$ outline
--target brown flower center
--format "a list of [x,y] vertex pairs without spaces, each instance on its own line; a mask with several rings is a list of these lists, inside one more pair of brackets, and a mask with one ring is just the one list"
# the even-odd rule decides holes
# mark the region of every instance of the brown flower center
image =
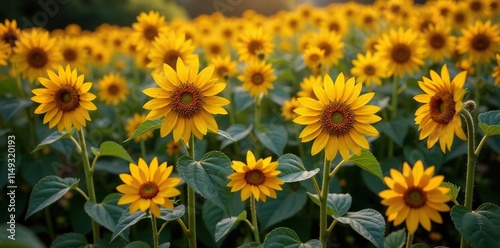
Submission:
[[481,1],[472,1],[474,2],[470,2],[469,7],[472,12],[476,12],[476,13],[481,11],[483,9],[483,5],[482,5]]
[[366,25],[370,25],[375,21],[373,17],[371,16],[365,16],[363,19],[363,23]]
[[73,49],[65,49],[63,52],[63,56],[65,60],[66,61],[67,61],[71,62],[76,60],[77,56],[77,54],[75,50]]
[[248,52],[253,55],[255,55],[260,52],[263,48],[263,46],[262,42],[255,40],[253,40],[249,42],[247,48],[248,46]]
[[221,77],[225,77],[228,73],[228,68],[224,66],[219,66],[216,70],[216,72],[217,76]]
[[471,46],[474,50],[478,51],[482,51],[487,50],[490,45],[490,41],[489,37],[485,34],[478,34],[474,36],[471,41]]
[[499,6],[498,7],[498,3],[493,1],[494,2],[490,2],[490,6],[489,4],[490,10],[492,12],[496,12],[496,10],[497,10]]
[[144,28],[143,35],[147,40],[152,41],[155,39],[158,34],[158,30],[156,26],[153,26],[151,25]]
[[437,49],[438,49],[442,48],[445,44],[445,37],[443,37],[443,35],[436,33],[431,36],[429,42],[432,48]]
[[367,76],[371,76],[375,74],[376,72],[375,67],[372,65],[366,65],[364,68],[364,72]]
[[309,57],[310,61],[314,63],[318,62],[320,60],[320,56],[317,54],[311,54]]
[[222,31],[222,35],[227,39],[231,39],[233,36],[233,31],[231,29],[227,28]]
[[163,63],[165,63],[167,64],[175,70],[176,70],[176,63],[179,57],[181,57],[181,55],[178,51],[172,50],[167,52],[166,52],[163,58]]
[[411,56],[411,51],[409,47],[405,44],[397,44],[392,48],[391,55],[392,59],[397,63],[402,64],[408,62]]
[[172,94],[172,99],[171,103],[173,111],[183,118],[189,118],[195,115],[202,110],[204,102],[204,98],[202,93],[200,89],[192,84],[185,83],[175,89]]
[[27,57],[28,64],[32,67],[39,69],[39,68],[43,68],[48,62],[48,57],[46,53],[43,49],[39,48],[34,48],[30,50]]
[[435,23],[430,20],[426,20],[424,21],[420,24],[420,31],[422,31],[422,32],[428,29],[430,25],[432,25]]
[[256,73],[252,75],[251,80],[252,84],[257,85],[261,85],[265,80],[264,76],[260,73]]
[[220,54],[222,50],[223,49],[219,46],[221,45],[215,44],[214,44],[210,46],[209,49],[211,54],[216,55]]
[[392,5],[389,10],[394,14],[399,14],[401,10],[401,7],[398,5]]
[[292,18],[289,22],[289,27],[293,29],[292,30],[296,29],[298,27],[298,23],[297,20],[293,19]]
[[455,102],[453,98],[453,95],[446,91],[442,91],[431,97],[429,105],[430,105],[430,116],[432,120],[438,123],[442,124],[446,124],[450,122],[453,118],[456,112],[455,109]]
[[466,19],[465,13],[461,12],[457,12],[459,13],[455,13],[453,16],[454,21],[458,24],[463,24]]
[[340,29],[340,27],[338,23],[330,23],[328,27],[329,31],[331,31],[338,32]]
[[109,94],[115,96],[120,92],[120,88],[115,84],[112,84],[108,86],[107,90]]
[[158,194],[159,190],[158,184],[157,186],[156,183],[152,182],[147,182],[143,184],[142,184],[140,188],[139,189],[139,194],[142,199],[151,199],[155,197]]
[[321,115],[321,121],[323,125],[323,129],[331,135],[335,135],[338,136],[346,134],[353,128],[355,119],[354,118],[355,116],[350,106],[344,103],[340,102],[335,102],[327,105],[324,108]]
[[447,17],[450,11],[451,10],[445,7],[443,7],[439,9],[439,12],[441,16],[446,17]]
[[324,56],[327,57],[331,54],[332,50],[332,48],[330,44],[326,42],[322,42],[318,45],[318,49],[319,48],[324,51]]
[[15,41],[19,39],[18,38],[17,35],[13,32],[8,32],[3,35],[2,40],[7,43],[12,47],[15,47]]
[[410,207],[411,208],[420,208],[424,206],[425,206],[426,202],[427,199],[425,194],[421,188],[413,187],[408,189],[404,192],[403,196],[405,203],[405,205]]
[[79,95],[76,89],[68,85],[61,85],[60,89],[54,94],[54,103],[56,104],[57,108],[63,111],[64,112],[68,112],[72,111],[78,107],[79,105]]
[[245,179],[248,184],[256,186],[261,185],[265,182],[265,177],[264,173],[260,170],[251,170],[245,173]]

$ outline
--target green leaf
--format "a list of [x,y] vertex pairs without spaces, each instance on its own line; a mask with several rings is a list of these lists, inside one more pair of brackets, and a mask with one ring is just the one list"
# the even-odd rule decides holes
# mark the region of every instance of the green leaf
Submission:
[[490,203],[485,203],[478,207],[478,209],[474,211],[467,210],[464,206],[456,205],[451,209],[451,216],[456,228],[469,244],[473,247],[500,247],[500,207]]
[[239,248],[262,248],[262,245],[258,243],[254,242],[249,242],[251,243],[246,243],[240,246],[237,247]]
[[[205,201],[203,204],[202,215],[203,223],[210,234],[208,235],[212,241],[215,246],[215,229],[218,222],[224,218],[225,218],[229,215],[225,211],[209,201]],[[240,213],[245,210],[246,202],[242,202],[239,194],[232,194],[231,198],[230,211],[232,213]]]
[[136,241],[132,242],[126,245],[125,248],[150,248],[150,246],[146,243],[142,241]]
[[451,190],[447,193],[452,197],[452,201],[457,205],[459,205],[459,204],[456,199],[460,191],[460,187],[457,186],[449,182],[442,182],[441,187],[445,187],[450,189]]
[[416,244],[412,244],[411,248],[429,248],[429,246],[427,244],[423,243],[418,243]]
[[409,125],[407,119],[401,116],[397,116],[397,117],[390,121],[391,122],[384,121],[377,123],[376,128],[385,134],[397,144],[401,147],[403,146],[403,142],[406,136],[408,129]]
[[277,176],[285,183],[302,181],[311,178],[319,172],[319,168],[314,169],[310,171],[307,171],[301,159],[297,156],[293,154],[285,154],[277,160],[278,164],[277,171],[278,169],[281,173]]
[[124,141],[122,142],[127,142],[142,134],[143,134],[149,131],[155,130],[160,128],[163,121],[163,117],[162,119],[152,120],[147,120],[140,124],[134,132],[134,134],[130,137],[128,138]]
[[120,158],[129,162],[134,162],[128,152],[119,144],[115,142],[111,141],[106,141],[102,143],[101,144],[97,154],[100,156],[112,156]]
[[226,139],[222,140],[220,148],[221,150],[232,143],[243,139],[248,136],[253,128],[253,125],[248,125],[250,126],[246,127],[242,124],[237,124],[230,126],[226,131],[233,139],[234,140]]
[[34,101],[24,99],[14,98],[9,98],[4,100],[0,101],[0,114],[5,122],[9,121],[9,120],[22,110],[32,105]]
[[[123,213],[117,223],[111,238],[111,240],[113,240],[119,235],[130,227],[138,222],[143,219],[150,218],[146,213],[141,211],[137,211],[131,214],[130,213],[129,209],[127,208]],[[128,241],[128,238],[124,239]]]
[[50,248],[86,248],[88,247],[88,243],[84,235],[83,234],[75,233],[66,233],[64,234],[59,236],[51,243]]
[[[15,230],[15,235],[11,234],[10,224],[4,222],[4,223],[0,224],[0,241],[1,247],[18,248],[46,248],[47,246],[40,239],[35,232],[33,226],[27,227],[21,224],[16,223]],[[5,215],[7,219],[7,214],[5,214]],[[10,238],[15,238],[14,240]]]
[[238,217],[234,216],[223,219],[217,223],[215,231],[215,241],[217,242],[223,237],[228,234],[231,229],[236,226],[237,223],[246,219],[247,218],[247,214],[246,210],[237,216]]
[[188,156],[182,156],[178,161],[177,167],[181,178],[198,193],[222,209],[229,214],[229,208],[231,196],[230,188],[226,186],[229,182],[228,176],[233,173],[233,171],[230,166],[232,161],[223,153],[218,151],[212,151],[203,155],[200,161],[196,161]]
[[237,87],[235,92],[233,100],[236,107],[236,112],[237,114],[241,112],[252,105],[253,103],[254,105],[255,100],[254,98],[250,96],[248,92],[242,91],[242,89],[241,87]]
[[490,111],[483,113],[479,114],[478,118],[479,122],[479,125],[482,131],[488,136],[499,135],[500,133],[500,110],[496,110],[494,111]]
[[59,140],[71,137],[74,132],[74,129],[72,128],[70,133],[68,133],[65,131],[60,132],[56,131],[52,133],[48,136],[39,144],[36,147],[32,152],[33,153],[44,148],[45,147]]
[[222,130],[218,130],[218,133],[217,134],[224,138],[233,142],[236,142],[236,139],[235,139],[228,133]]
[[263,247],[270,248],[284,248],[282,247],[291,248],[321,248],[323,247],[320,241],[315,239],[310,240],[305,243],[301,242],[301,241],[297,234],[292,229],[284,227],[280,227],[273,230],[267,235],[263,244]]
[[373,209],[365,209],[355,212],[349,212],[343,217],[333,217],[338,221],[345,224],[349,224],[357,233],[361,235],[368,240],[377,247],[383,247],[384,243],[385,224],[385,220],[383,216],[377,211]]
[[404,228],[403,229],[396,231],[393,232],[386,237],[384,241],[384,248],[399,248],[403,247],[406,241],[406,232]]
[[[101,203],[96,203],[92,201],[87,201],[84,206],[85,212],[95,221],[100,225],[104,227],[113,232],[115,228],[118,221],[126,209],[126,205],[118,206],[117,203],[122,194],[117,193],[113,193],[105,197]],[[126,240],[128,236],[128,232],[124,232],[120,234]]]
[[169,248],[170,246],[170,242],[166,242],[162,244],[160,244],[158,248]]
[[271,151],[278,156],[282,155],[284,149],[286,145],[288,139],[288,135],[285,127],[281,125],[271,125],[265,127],[264,130],[255,130],[255,133],[260,142],[267,148]]
[[34,187],[30,197],[29,204],[25,220],[33,214],[50,205],[58,200],[65,195],[68,191],[77,187],[79,179],[73,178],[67,178],[63,179],[59,177],[55,176],[48,176],[41,179]]
[[290,99],[290,95],[289,94],[283,85],[279,84],[274,84],[274,89],[270,90],[269,93],[269,98],[274,102],[281,106],[284,104],[285,100],[289,100]]
[[[329,193],[327,199],[327,215],[331,215],[335,218],[336,217],[341,217],[345,215],[350,208],[352,203],[352,198],[349,193],[343,194]],[[320,204],[319,199],[317,194],[312,194],[308,192],[307,193],[307,194],[311,200],[319,206]]]
[[361,154],[361,155],[352,154],[350,158],[349,157],[349,162],[353,162],[361,168],[367,171],[376,176],[381,180],[383,181],[383,174],[379,163],[373,154],[369,151],[365,149],[362,149]]
[[179,206],[175,206],[174,209],[169,209],[162,207],[160,208],[161,212],[160,219],[162,219],[166,221],[171,221],[176,220],[182,217],[185,213],[185,206],[183,205],[177,205]]

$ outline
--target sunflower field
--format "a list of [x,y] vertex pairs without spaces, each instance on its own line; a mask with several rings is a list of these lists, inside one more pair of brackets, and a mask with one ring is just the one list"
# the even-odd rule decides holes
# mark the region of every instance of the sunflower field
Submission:
[[[139,13],[132,25],[124,26],[102,23],[92,31],[70,22],[63,29],[21,28],[17,19],[5,19],[0,25],[0,128],[1,144],[0,247],[125,247],[129,248],[208,247],[376,247],[380,248],[423,247],[500,247],[500,0],[432,0],[419,4],[404,0],[377,0],[373,4],[335,3],[321,7],[305,4],[267,16],[249,8],[240,16],[224,16],[221,11],[189,18],[174,18],[154,9]],[[231,7],[241,1],[214,1],[218,8]]]

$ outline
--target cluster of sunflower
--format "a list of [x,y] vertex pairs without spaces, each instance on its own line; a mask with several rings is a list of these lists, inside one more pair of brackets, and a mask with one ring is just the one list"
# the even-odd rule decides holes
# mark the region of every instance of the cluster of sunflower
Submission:
[[[249,9],[240,17],[226,17],[219,13],[199,16],[191,20],[176,19],[168,21],[158,12],[141,13],[130,28],[104,24],[93,31],[82,30],[75,24],[50,32],[41,28],[19,29],[15,20],[0,23],[0,65],[5,73],[1,78],[16,78],[20,96],[39,104],[28,116],[30,125],[36,125],[37,114],[44,114],[43,121],[51,129],[57,126],[58,137],[71,139],[84,160],[87,194],[80,190],[86,200],[97,202],[94,185],[94,162],[90,166],[83,129],[100,127],[86,123],[104,120],[117,129],[104,138],[121,142],[127,137],[141,146],[123,143],[136,162],[124,155],[113,155],[129,160],[128,173],[118,173],[122,183],[115,189],[122,194],[115,204],[128,206],[128,217],[140,212],[149,213],[153,224],[153,241],[156,248],[160,230],[156,230],[156,219],[179,222],[191,248],[197,245],[195,192],[205,197],[210,204],[220,206],[231,201],[229,194],[240,191],[241,203],[249,199],[252,218],[223,218],[235,206],[226,206],[210,232],[218,242],[238,220],[246,222],[253,234],[256,247],[261,244],[258,217],[266,228],[298,213],[305,205],[306,191],[319,208],[319,238],[307,242],[325,246],[333,241],[331,232],[337,222],[348,224],[349,213],[338,214],[329,183],[344,164],[355,164],[381,178],[388,189],[382,189],[379,184],[370,184],[363,173],[367,187],[381,198],[388,218],[396,226],[404,222],[408,233],[406,243],[409,248],[419,225],[431,232],[431,222],[444,223],[439,212],[450,212],[449,200],[457,203],[454,187],[443,184],[444,176],[436,175],[446,154],[465,141],[475,146],[469,118],[477,122],[479,111],[500,108],[500,104],[487,96],[498,96],[500,84],[500,27],[496,23],[500,18],[500,0],[427,1],[423,6],[402,0],[379,0],[370,6],[356,3],[332,4],[321,9],[307,4],[266,17]],[[270,222],[272,210],[256,203],[273,199],[281,205],[289,192],[303,192],[304,203]],[[352,227],[377,247],[381,246],[380,239],[373,238],[375,230],[364,231]],[[477,150],[468,150],[468,164],[474,164],[488,134],[481,141]],[[187,217],[172,218],[179,205],[188,203]],[[415,156],[410,150],[418,150],[420,141],[427,138],[424,155]],[[206,150],[221,150],[215,155],[194,154],[199,144]],[[93,218],[94,242],[99,240],[98,224],[113,229]],[[455,182],[462,185],[475,183],[467,168],[467,183]],[[168,140],[167,149],[156,147],[163,138]],[[263,244],[272,246],[273,230]],[[216,157],[220,168],[214,170],[210,161]],[[458,149],[450,160],[467,153]],[[160,159],[171,160],[177,167],[161,163]],[[103,149],[101,145],[101,151],[94,149],[95,162]],[[187,184],[187,191],[179,190],[182,181]],[[468,243],[474,242],[457,227]],[[298,191],[286,183],[300,184]],[[471,211],[470,200],[465,199],[465,206]],[[392,163],[382,168],[377,161]],[[107,115],[114,112],[116,120],[110,120]],[[440,150],[437,156],[434,147],[438,142]],[[328,227],[329,215],[335,219]],[[232,242],[247,242],[247,237]],[[474,100],[464,104],[466,96]],[[366,161],[377,164],[375,170]],[[183,151],[188,155],[177,159]],[[217,140],[208,133],[218,134]],[[467,123],[467,135],[462,122]],[[78,140],[72,137],[76,129]],[[429,154],[441,158],[435,161]],[[352,183],[346,178],[343,185]],[[244,204],[238,211],[247,209]]]

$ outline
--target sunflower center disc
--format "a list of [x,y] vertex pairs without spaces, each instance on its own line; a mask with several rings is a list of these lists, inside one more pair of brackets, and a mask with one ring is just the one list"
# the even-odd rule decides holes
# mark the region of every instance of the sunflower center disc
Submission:
[[36,68],[42,68],[47,64],[48,60],[48,59],[47,55],[45,51],[39,48],[34,48],[28,53],[28,57],[27,59],[30,66]]
[[375,68],[371,65],[367,65],[366,67],[365,65],[364,72],[365,74],[369,76],[371,76],[375,74]]
[[331,45],[325,42],[323,42],[319,44],[318,47],[319,48],[324,51],[324,56],[327,57],[331,54],[332,50],[332,47],[330,46]]
[[474,50],[481,51],[487,50],[490,45],[490,40],[488,36],[484,34],[479,34],[475,36],[474,36],[471,42],[471,45]]
[[442,35],[436,34],[430,38],[430,44],[432,48],[438,49],[443,47],[445,43],[445,39]]
[[145,28],[143,33],[145,38],[148,40],[153,41],[158,34],[158,31],[156,27],[154,26],[149,26]]
[[180,100],[182,104],[187,105],[191,104],[193,101],[193,96],[189,93],[185,93],[181,95],[181,99]]
[[252,75],[251,80],[254,85],[259,85],[263,83],[264,81],[264,76],[260,73],[254,73],[256,74]]
[[404,63],[408,62],[411,56],[411,51],[409,47],[407,45],[403,44],[398,44],[392,49],[392,53],[391,54],[394,61],[398,63]]
[[354,114],[350,106],[344,103],[336,102],[335,103],[331,103],[324,108],[321,117],[321,122],[325,131],[332,135],[336,135],[338,136],[346,134],[353,128],[354,124]]
[[418,188],[409,188],[404,194],[404,200],[406,205],[412,208],[419,208],[425,205],[426,201],[426,196],[422,189]]
[[252,171],[248,171],[245,175],[245,178],[248,184],[255,185],[255,186],[263,184],[265,180],[265,176],[262,171],[258,170],[250,170]]
[[141,186],[139,190],[139,195],[144,199],[150,199],[156,196],[159,190],[157,185],[155,183],[151,182],[148,182],[142,185]]
[[258,51],[262,50],[262,46],[261,42],[257,41],[251,41],[248,45],[248,50],[250,54],[255,55],[259,52]]
[[175,51],[170,51],[166,53],[163,58],[163,62],[167,64],[175,70],[176,68],[176,63],[181,54],[179,52]]
[[332,118],[331,118],[333,123],[337,124],[341,124],[344,120],[344,118],[343,114],[339,112],[336,112],[332,114]]
[[77,57],[77,56],[76,52],[72,49],[67,49],[63,52],[63,56],[66,61],[75,61]]
[[430,106],[430,116],[432,120],[438,123],[442,124],[446,124],[450,122],[453,118],[456,112],[455,109],[455,103],[451,94],[443,91],[436,94],[436,95],[432,96],[429,104]]
[[79,95],[77,91],[73,88],[70,86],[66,85],[62,85],[60,89],[54,94],[54,101],[58,109],[63,110],[61,111],[65,112],[71,111],[78,107],[79,103]]
[[183,84],[177,88],[172,94],[172,103],[171,101],[173,111],[181,117],[185,118],[189,118],[197,114],[203,107],[204,101],[203,95],[199,88],[198,88],[192,84]]
[[118,86],[114,84],[113,84],[109,86],[108,89],[108,93],[111,95],[117,95],[119,92],[120,91]]
[[4,41],[10,45],[12,47],[16,46],[15,45],[15,41],[19,38],[13,33],[9,33],[11,32],[7,33],[3,36],[3,41]]

